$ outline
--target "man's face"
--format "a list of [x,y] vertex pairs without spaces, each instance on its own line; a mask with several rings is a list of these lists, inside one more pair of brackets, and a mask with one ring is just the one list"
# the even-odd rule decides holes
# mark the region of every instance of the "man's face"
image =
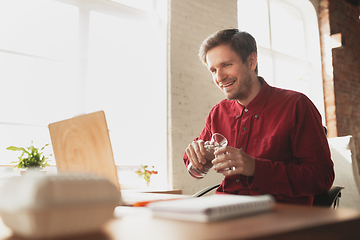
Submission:
[[252,83],[251,74],[252,70],[251,70],[249,65],[249,61],[243,63],[236,53],[232,51],[229,45],[220,45],[209,50],[206,56],[207,66],[213,77],[215,83],[224,93],[228,100],[239,100],[240,102],[246,100],[249,96],[251,92]]

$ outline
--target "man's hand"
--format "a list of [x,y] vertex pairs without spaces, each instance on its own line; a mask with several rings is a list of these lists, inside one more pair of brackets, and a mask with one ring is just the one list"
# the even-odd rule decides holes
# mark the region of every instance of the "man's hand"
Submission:
[[[225,176],[229,176],[233,175],[240,174],[247,176],[253,176],[255,173],[255,159],[251,157],[251,156],[240,150],[229,146],[219,148],[215,153],[216,158],[212,162],[214,165],[214,170],[221,173]],[[228,168],[231,170],[226,170]]]
[[190,144],[188,146],[186,149],[186,153],[189,159],[193,166],[194,167],[198,169],[201,169],[203,165],[201,165],[206,163],[206,159],[204,158],[204,154],[205,156],[207,152],[205,148],[204,147],[204,141],[202,140],[197,140],[199,141],[194,141]]

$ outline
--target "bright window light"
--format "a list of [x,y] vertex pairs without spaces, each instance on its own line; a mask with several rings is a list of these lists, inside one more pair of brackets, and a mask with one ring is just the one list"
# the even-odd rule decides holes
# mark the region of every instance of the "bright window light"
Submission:
[[280,52],[287,55],[302,59],[306,59],[305,37],[303,20],[298,9],[291,5],[283,1],[279,0],[271,0],[270,3],[270,14],[272,45],[273,50]]
[[167,105],[166,52],[166,1],[162,0],[131,1],[87,0],[71,1],[65,0],[14,0],[0,2],[0,50],[0,165],[8,165],[17,158],[17,153],[5,149],[9,146],[29,146],[33,140],[35,146],[42,146],[51,141],[47,127],[49,123],[104,109],[106,115],[116,164],[119,166],[132,167],[142,164],[154,165],[159,173],[157,177],[163,184],[167,184]]
[[[259,75],[264,77],[269,84],[279,87],[298,91],[307,95],[315,104],[323,117],[323,122],[325,125],[325,120],[323,90],[321,74],[321,63],[318,24],[315,10],[311,3],[307,0],[260,0],[254,1],[238,0],[238,24],[240,29],[247,31],[254,36],[258,44],[258,53]],[[256,21],[249,20],[256,16]]]
[[154,10],[154,3],[153,1],[145,0],[111,0],[111,1],[122,4],[126,5],[130,7],[137,8],[137,9],[145,11],[150,12]]
[[[254,1],[244,0],[238,0],[238,16],[239,28],[242,30],[249,31],[254,37],[257,41],[257,45],[268,49],[271,47],[269,29],[269,20],[268,7],[267,0],[258,0]],[[250,20],[254,18],[254,12],[256,12],[256,21]]]

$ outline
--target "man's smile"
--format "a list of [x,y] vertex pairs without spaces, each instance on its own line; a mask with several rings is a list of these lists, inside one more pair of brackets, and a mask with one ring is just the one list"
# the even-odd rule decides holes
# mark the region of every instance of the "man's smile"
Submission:
[[224,89],[232,85],[237,81],[235,80],[232,81],[225,84],[221,84],[220,86],[223,90]]

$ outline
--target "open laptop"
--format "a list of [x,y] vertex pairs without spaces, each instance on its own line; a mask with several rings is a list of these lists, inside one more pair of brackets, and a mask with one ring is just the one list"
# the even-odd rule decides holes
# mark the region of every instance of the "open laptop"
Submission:
[[[108,128],[104,111],[95,112],[78,116],[68,119],[48,124],[55,159],[57,167],[58,173],[66,172],[89,173],[108,178],[115,186],[117,186],[122,197],[119,205],[132,205],[138,202],[143,202],[161,199],[173,199],[175,196],[171,194],[154,194],[130,192],[121,192],[109,134]],[[186,196],[177,195],[181,198]]]

